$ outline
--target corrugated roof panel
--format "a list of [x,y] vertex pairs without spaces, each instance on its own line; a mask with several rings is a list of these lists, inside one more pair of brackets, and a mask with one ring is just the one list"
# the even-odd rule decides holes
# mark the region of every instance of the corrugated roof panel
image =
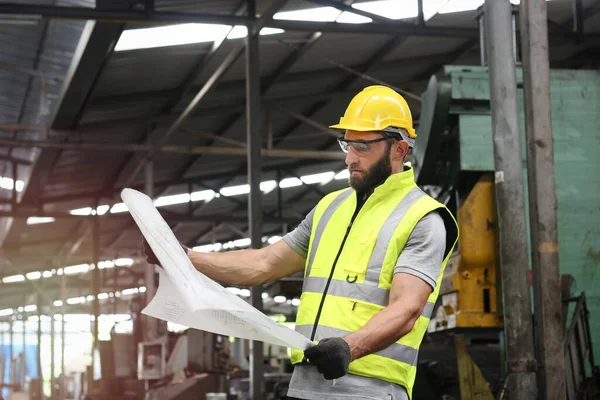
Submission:
[[[237,9],[239,5],[243,3],[239,0],[155,0],[155,9],[163,11],[194,12],[210,14],[225,14],[230,15]],[[310,8],[315,6],[303,0],[288,0],[281,10],[293,10]],[[257,14],[259,15],[267,9],[273,0],[257,0],[256,3]]]
[[432,17],[426,22],[428,26],[449,27],[457,27],[463,29],[467,28],[478,29],[478,23],[475,17],[476,17],[477,11],[475,10],[468,10],[470,11],[448,13],[442,14],[437,14]]
[[200,43],[191,45],[175,46],[128,51],[116,52],[110,58],[100,77],[95,89],[95,96],[105,96],[117,94],[168,89],[177,87],[197,61],[210,49],[212,43]]
[[[41,55],[38,69],[44,72],[48,72],[56,74],[60,76],[65,76],[70,65],[73,53],[79,41],[81,32],[87,22],[83,21],[52,20],[48,27],[47,36],[44,46],[44,50]],[[56,85],[56,93],[60,90],[61,83]]]
[[[225,40],[218,49],[218,51],[214,54],[196,77],[194,84],[200,85],[204,83],[222,63],[226,58],[233,50],[236,46],[237,42],[236,40]],[[243,63],[244,57],[243,51],[235,63]]]
[[290,96],[295,95],[300,96],[313,94],[321,92],[325,92],[335,86],[338,81],[330,76],[323,77],[319,74],[308,74],[305,76],[298,76],[298,79],[292,81],[284,80],[275,84],[269,92],[270,95],[274,97],[281,96]]
[[[82,21],[68,21],[52,20],[47,22],[45,33],[43,29],[44,23],[39,24],[38,37],[28,37],[33,32],[28,32],[26,38],[19,34],[16,42],[28,41],[30,47],[20,47],[21,51],[28,49],[26,57],[19,57],[21,67],[33,69],[54,76],[63,77],[70,64],[71,56],[79,38],[79,34],[84,25]],[[41,98],[41,80],[24,73],[14,72],[15,77],[20,83],[22,94],[21,103],[26,102],[22,119],[22,123],[38,123]],[[60,92],[62,81],[51,78],[47,80],[45,100],[50,108]],[[14,114],[18,118],[19,110]],[[27,93],[28,84],[29,88]]]
[[[78,41],[83,22],[59,20],[44,20],[35,25],[0,25],[0,62],[8,64],[8,68],[0,70],[0,119],[4,122],[20,122],[26,124],[33,124],[39,122],[40,92],[40,79],[23,71],[28,70],[34,70],[60,78],[65,75],[70,63],[73,51]],[[51,108],[52,103],[58,96],[61,86],[61,82],[54,79],[48,80],[46,100]],[[39,149],[19,148],[13,150],[12,154],[18,157],[29,159],[34,159],[40,151]],[[19,170],[19,178],[27,182],[31,167],[22,166]],[[19,132],[18,137],[22,139],[37,139],[39,132]],[[52,0],[38,3],[41,4],[53,4]],[[6,172],[6,165],[1,171]],[[4,98],[6,93],[9,98]]]
[[155,10],[160,11],[195,12],[210,14],[230,14],[237,8],[240,3],[240,0],[200,0],[202,1],[194,0],[155,0]]
[[44,196],[54,196],[63,194],[62,191],[72,189],[75,185],[80,191],[87,187],[91,190],[101,188],[110,175],[110,172],[122,157],[122,153],[110,152],[84,151],[64,150],[53,169],[52,174],[44,188]]
[[24,96],[24,88],[27,83],[27,77],[13,75],[4,71],[0,71],[0,117],[3,122],[9,123],[15,123],[18,121],[18,117]]
[[[547,1],[547,13],[548,19],[560,24],[562,23],[566,23],[568,29],[570,29],[572,25],[573,11],[573,2],[566,0],[553,0],[551,1]],[[583,0],[582,3],[584,10],[588,7],[593,6],[598,7],[597,2],[590,0]],[[517,18],[517,25],[519,22]]]
[[317,69],[324,69],[333,67],[328,61],[329,60],[348,66],[354,66],[363,63],[389,39],[389,36],[383,35],[347,34],[338,34],[328,33],[323,35],[319,41],[310,49],[309,55],[298,62],[291,70],[292,73]]
[[49,242],[48,245],[53,246],[58,246],[61,244],[55,242],[54,244],[50,241],[68,237],[78,220],[70,219],[62,219],[58,222],[55,222],[42,224],[28,225],[24,233],[28,242]]
[[[32,25],[27,28],[20,25],[0,25],[0,62],[5,63],[16,68],[32,68],[40,39],[43,24]],[[25,98],[26,88],[29,76],[23,73],[12,70],[0,69],[0,111],[2,120],[6,122],[17,122],[22,105]]]
[[0,3],[7,3],[29,5],[35,5],[58,6],[66,6],[89,7],[95,7],[95,0],[0,0]]
[[90,142],[99,142],[116,144],[123,143],[132,143],[146,132],[147,126],[144,121],[138,121],[134,122],[114,122],[102,124],[89,125],[79,131],[81,141]]
[[58,6],[72,6],[83,7],[94,8],[96,5],[96,0],[45,0]]
[[451,53],[454,49],[459,47],[464,44],[467,39],[463,38],[447,37],[443,38],[425,37],[410,37],[400,46],[391,51],[384,59],[385,61],[397,60],[402,63],[411,64],[418,63],[422,65],[427,62],[419,60],[411,61],[411,58],[421,58],[427,56],[440,56],[440,49],[443,49],[445,53]]
[[[301,43],[304,39],[306,35],[297,34],[288,34],[266,35],[261,36],[259,51],[260,73],[261,77],[268,77],[278,68],[283,61],[290,53],[296,43]],[[245,79],[245,54],[243,54],[230,69],[222,79],[223,82],[235,80]],[[198,83],[206,81],[213,71],[208,69],[206,72],[200,75],[196,81]],[[233,44],[238,44],[242,39],[229,40]]]
[[586,24],[586,31],[584,32],[591,33],[600,33],[600,12],[593,17],[588,20]]
[[121,101],[97,103],[87,108],[81,120],[81,124],[91,124],[104,121],[113,121],[123,119],[141,118],[145,117],[148,118],[156,115],[161,109],[169,97],[165,96],[149,96],[144,98],[140,98],[135,101]]

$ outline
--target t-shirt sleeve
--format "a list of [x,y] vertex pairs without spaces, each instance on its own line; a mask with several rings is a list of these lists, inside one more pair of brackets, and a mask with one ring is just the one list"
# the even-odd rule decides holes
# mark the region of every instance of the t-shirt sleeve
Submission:
[[434,289],[440,272],[444,256],[446,243],[446,229],[442,218],[436,210],[426,215],[417,223],[397,261],[394,273],[407,273],[420,278],[426,282]]
[[308,250],[312,228],[312,224],[315,210],[314,207],[307,215],[301,223],[293,230],[285,235],[282,239],[300,255],[305,258],[307,257]]

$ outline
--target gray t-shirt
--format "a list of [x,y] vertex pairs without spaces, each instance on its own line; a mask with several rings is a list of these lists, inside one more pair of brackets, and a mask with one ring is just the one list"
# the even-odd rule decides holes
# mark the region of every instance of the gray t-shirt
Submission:
[[[311,399],[320,400],[324,398],[335,400],[364,399],[408,400],[408,395],[402,386],[377,379],[348,374],[336,381],[335,386],[331,380],[325,380],[322,374],[317,371],[316,367],[304,364],[295,366],[289,387],[288,396],[304,399]],[[443,220],[436,210],[426,215],[417,223],[397,261],[394,273],[407,273],[420,278],[434,288],[439,275],[444,256],[446,243],[446,232]],[[303,257],[307,256],[308,248],[314,213],[314,208],[296,229],[287,234],[283,239],[288,244],[299,254]]]

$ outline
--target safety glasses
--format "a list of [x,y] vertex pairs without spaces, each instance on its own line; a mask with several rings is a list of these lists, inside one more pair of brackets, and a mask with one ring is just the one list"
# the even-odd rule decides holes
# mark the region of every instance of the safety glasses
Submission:
[[377,139],[364,141],[365,140],[349,140],[341,138],[338,138],[338,143],[339,141],[340,146],[345,153],[347,153],[350,146],[358,153],[363,153],[370,152],[371,148],[370,144],[387,140],[390,139],[387,137]]
[[370,140],[349,140],[342,138],[338,138],[338,142],[344,153],[348,153],[348,150],[350,146],[358,153],[368,153],[371,149],[371,144],[392,139],[398,140],[402,140],[402,136],[396,132],[390,132],[382,131],[378,132],[384,137],[378,139]]

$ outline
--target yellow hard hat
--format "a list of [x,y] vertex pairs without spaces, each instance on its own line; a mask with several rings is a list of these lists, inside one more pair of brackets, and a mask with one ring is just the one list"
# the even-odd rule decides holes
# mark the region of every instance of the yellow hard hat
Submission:
[[409,106],[404,98],[394,90],[388,87],[379,85],[375,85],[366,87],[352,99],[348,106],[344,115],[340,120],[339,124],[330,126],[329,128],[359,131],[382,131],[387,128],[401,128],[405,129],[411,139],[416,137],[412,117]]

